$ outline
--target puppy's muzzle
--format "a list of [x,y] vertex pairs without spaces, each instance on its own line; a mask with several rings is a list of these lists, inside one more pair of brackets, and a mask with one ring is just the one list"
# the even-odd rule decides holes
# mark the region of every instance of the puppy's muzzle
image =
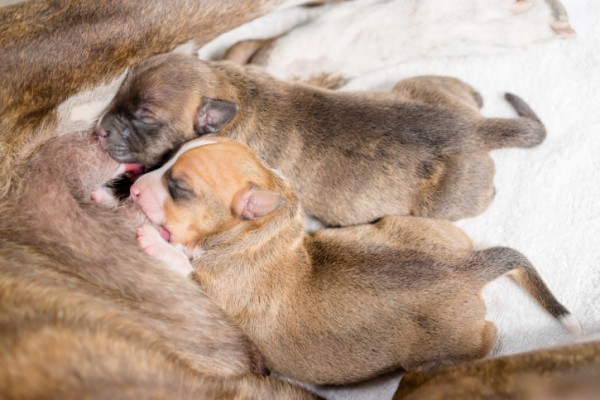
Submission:
[[134,137],[133,127],[128,123],[120,121],[116,118],[110,117],[102,120],[98,123],[95,129],[95,133],[102,148],[114,159],[122,163],[138,163],[131,148],[135,144],[129,142],[137,138]]

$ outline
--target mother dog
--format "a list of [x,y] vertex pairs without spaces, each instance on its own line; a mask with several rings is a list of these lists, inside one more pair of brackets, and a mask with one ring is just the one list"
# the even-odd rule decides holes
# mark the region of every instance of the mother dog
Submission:
[[91,189],[112,175],[119,166],[104,155],[87,131],[128,66],[151,55],[167,51],[191,39],[201,44],[222,32],[272,9],[283,1],[227,0],[177,0],[166,2],[144,0],[32,1],[0,9],[0,213],[0,398],[54,398],[144,398],[149,396],[169,398],[271,398],[303,398],[311,396],[284,383],[251,375],[252,370],[260,367],[260,357],[249,345],[245,337],[194,286],[164,270],[135,248],[134,235],[117,215],[106,212],[87,201]]

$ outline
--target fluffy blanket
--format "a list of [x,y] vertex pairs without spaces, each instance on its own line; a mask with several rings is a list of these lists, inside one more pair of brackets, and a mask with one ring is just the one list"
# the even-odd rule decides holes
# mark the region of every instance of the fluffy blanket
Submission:
[[[483,114],[487,116],[510,116],[515,114],[503,98],[504,91],[516,93],[524,98],[538,114],[547,127],[548,137],[540,146],[532,149],[510,149],[493,151],[492,155],[497,167],[495,182],[497,193],[491,207],[481,215],[458,223],[472,238],[478,248],[498,245],[514,247],[528,256],[557,297],[581,323],[584,333],[578,337],[573,336],[547,314],[520,288],[508,278],[501,278],[485,287],[484,296],[488,309],[488,318],[497,324],[499,334],[493,355],[505,355],[544,347],[600,338],[600,182],[600,136],[597,131],[600,126],[600,53],[598,46],[600,27],[593,16],[600,15],[600,3],[593,0],[564,0],[571,24],[577,33],[577,37],[513,47],[495,54],[484,54],[476,49],[472,55],[450,56],[424,55],[418,59],[353,77],[342,90],[386,89],[402,78],[425,74],[435,74],[456,76],[470,83],[482,93],[484,100]],[[397,380],[389,378],[362,389],[320,392],[329,397],[348,398],[384,398],[392,395]],[[253,25],[253,29],[275,32],[281,27],[311,17],[304,11],[291,17],[291,22],[275,16]]]

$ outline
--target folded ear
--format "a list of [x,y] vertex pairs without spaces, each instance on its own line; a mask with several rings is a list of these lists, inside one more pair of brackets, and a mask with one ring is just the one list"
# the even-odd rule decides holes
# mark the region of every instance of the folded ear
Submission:
[[198,112],[195,129],[201,134],[205,134],[218,132],[220,130],[234,117],[238,110],[238,106],[232,102],[204,97],[202,99],[202,104]]
[[253,219],[259,217],[265,216],[271,213],[281,206],[285,201],[282,197],[275,193],[261,188],[253,183],[249,183],[246,187],[240,190],[234,197],[232,201],[232,209],[236,216],[243,219]]

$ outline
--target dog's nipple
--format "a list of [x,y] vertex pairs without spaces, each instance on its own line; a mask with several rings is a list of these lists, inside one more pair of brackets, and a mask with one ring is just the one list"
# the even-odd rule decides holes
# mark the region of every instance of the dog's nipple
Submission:
[[130,189],[130,198],[134,201],[140,200],[139,199],[141,192],[135,185],[132,185]]

